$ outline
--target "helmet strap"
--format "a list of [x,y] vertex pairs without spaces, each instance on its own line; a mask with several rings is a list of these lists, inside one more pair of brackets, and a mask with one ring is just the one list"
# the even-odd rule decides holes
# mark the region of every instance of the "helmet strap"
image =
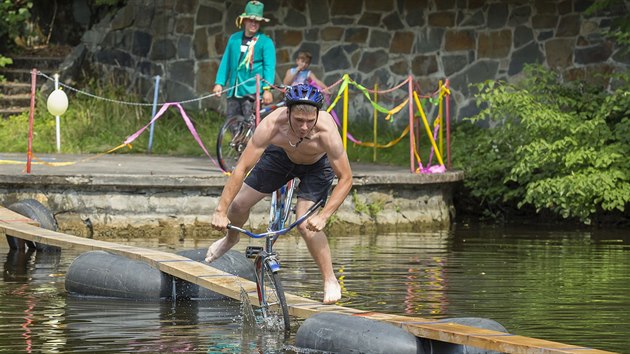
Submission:
[[[291,141],[288,137],[287,137],[289,145],[294,148],[297,148],[304,139],[311,139],[307,136],[303,138],[299,138],[299,139],[294,145]],[[288,115],[289,125],[291,130],[296,136],[299,134],[297,134],[292,126],[291,119],[291,113],[292,107],[288,107],[289,117]],[[318,122],[319,110],[317,110],[316,114],[317,114],[316,118],[315,123],[312,128],[311,128],[307,134],[307,135],[313,130],[317,123]]]

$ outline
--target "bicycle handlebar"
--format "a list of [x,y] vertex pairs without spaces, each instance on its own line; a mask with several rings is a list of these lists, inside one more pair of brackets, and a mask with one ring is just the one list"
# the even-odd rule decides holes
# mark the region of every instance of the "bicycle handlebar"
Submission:
[[238,231],[252,238],[261,238],[278,235],[282,235],[287,233],[296,226],[298,225],[311,216],[315,210],[323,204],[323,199],[320,199],[319,201],[309,208],[305,214],[304,214],[290,225],[282,229],[278,230],[270,230],[266,232],[258,234],[252,232],[228,223],[227,228]]

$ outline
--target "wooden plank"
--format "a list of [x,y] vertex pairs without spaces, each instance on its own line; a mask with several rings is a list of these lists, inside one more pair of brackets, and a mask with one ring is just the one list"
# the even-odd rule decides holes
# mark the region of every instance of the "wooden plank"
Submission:
[[11,210],[6,208],[0,207],[0,221],[7,223],[26,223],[35,226],[39,226],[39,223],[36,221],[26,217]]
[[[18,222],[19,215],[0,207],[0,233],[40,243],[73,249],[86,250],[103,250],[145,262],[159,270],[226,296],[240,300],[242,291],[246,292],[252,304],[257,305],[256,283],[219,270],[205,264],[171,253],[73,236],[39,228],[23,220]],[[402,328],[419,337],[426,338],[508,353],[573,354],[600,354],[611,353],[605,351],[533,338],[461,325],[443,320],[435,320],[371,312],[335,305],[324,305],[320,302],[286,293],[290,314],[296,317],[306,318],[321,312],[335,312],[387,322]]]

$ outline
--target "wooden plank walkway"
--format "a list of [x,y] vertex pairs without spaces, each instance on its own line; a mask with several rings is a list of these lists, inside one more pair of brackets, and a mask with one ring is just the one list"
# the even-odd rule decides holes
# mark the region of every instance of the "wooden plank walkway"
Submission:
[[[40,228],[32,225],[33,221],[0,206],[0,236],[5,235],[68,249],[87,250],[103,250],[145,262],[159,270],[239,301],[242,288],[249,294],[250,301],[254,304],[258,304],[255,283],[216,269],[208,265],[171,253],[73,236]],[[301,318],[306,318],[321,312],[337,312],[387,322],[402,328],[417,336],[452,343],[466,345],[507,353],[528,353],[553,354],[557,353],[590,354],[604,354],[609,352],[586,347],[572,345],[477,328],[444,321],[371,312],[335,305],[324,305],[319,302],[287,293],[287,300],[291,315]]]

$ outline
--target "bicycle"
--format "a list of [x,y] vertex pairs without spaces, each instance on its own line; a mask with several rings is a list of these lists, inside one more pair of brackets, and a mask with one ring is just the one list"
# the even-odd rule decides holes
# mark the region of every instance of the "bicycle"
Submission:
[[254,259],[256,277],[257,293],[263,321],[272,328],[278,328],[286,332],[290,331],[290,320],[287,303],[279,273],[280,265],[277,252],[273,251],[273,246],[278,237],[287,233],[312,215],[315,210],[323,204],[322,199],[309,208],[306,213],[292,223],[290,221],[291,215],[295,213],[295,209],[291,205],[298,178],[295,178],[271,194],[270,219],[267,232],[257,234],[239,227],[229,224],[228,229],[235,230],[255,239],[265,238],[265,246],[247,246],[246,251],[246,257]]
[[[249,140],[252,136],[256,127],[256,116],[254,111],[247,119],[240,115],[228,118],[219,131],[216,146],[217,158],[220,166],[224,171],[228,172],[232,171],[245,148]],[[275,109],[285,105],[284,101],[260,109],[260,115],[261,119]],[[250,99],[253,101],[253,97]]]

